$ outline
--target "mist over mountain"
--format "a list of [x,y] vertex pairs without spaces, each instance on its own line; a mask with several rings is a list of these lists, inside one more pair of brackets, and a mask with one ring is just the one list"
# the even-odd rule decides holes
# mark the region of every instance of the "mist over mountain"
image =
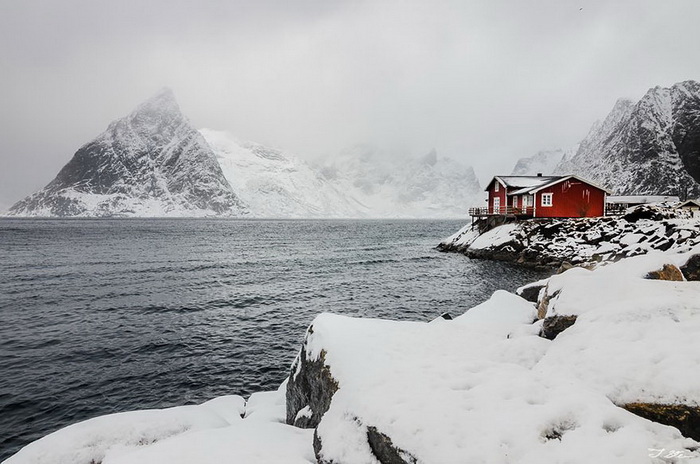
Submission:
[[543,150],[529,157],[520,158],[516,163],[510,175],[515,176],[531,176],[540,173],[547,175],[551,174],[562,161],[569,158],[575,154],[578,146],[565,150],[561,149],[547,150]]
[[281,218],[436,218],[465,217],[467,209],[481,192],[473,169],[451,159],[438,156],[435,149],[420,159],[393,158],[367,151],[350,150],[333,159],[319,163],[309,163],[292,154],[251,142],[241,141],[228,133],[209,129],[195,130],[182,114],[171,91],[165,89],[141,105],[129,115],[111,123],[106,131],[79,149],[51,183],[13,206],[9,214],[19,216],[85,216],[190,217],[211,216]]

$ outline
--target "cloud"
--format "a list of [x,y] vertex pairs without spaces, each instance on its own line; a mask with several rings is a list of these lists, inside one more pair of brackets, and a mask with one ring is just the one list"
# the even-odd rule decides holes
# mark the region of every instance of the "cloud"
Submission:
[[99,0],[25,1],[0,5],[0,52],[6,59],[0,78],[0,162],[0,198],[15,200],[45,185],[70,158],[73,152],[162,86],[173,87],[183,110],[197,126],[229,130],[240,137],[290,149],[305,157],[332,154],[360,142],[417,155],[432,149],[474,165],[482,177],[510,169],[514,159],[547,147],[568,147],[583,137],[594,120],[604,117],[619,96],[640,97],[647,88],[700,77],[700,61],[692,59],[700,33],[694,23],[700,8],[695,0],[672,0],[663,4],[654,1],[550,0],[519,2],[494,0],[468,1],[202,1],[166,0],[108,2]]

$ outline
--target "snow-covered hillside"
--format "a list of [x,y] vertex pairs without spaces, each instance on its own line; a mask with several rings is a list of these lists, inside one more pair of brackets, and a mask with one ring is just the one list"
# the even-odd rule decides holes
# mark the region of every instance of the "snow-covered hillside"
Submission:
[[482,192],[477,178],[472,168],[448,157],[439,157],[435,150],[420,158],[409,158],[386,155],[366,146],[358,146],[344,152],[336,158],[325,162],[320,169],[326,179],[367,207],[374,217],[398,217],[455,218],[465,217],[468,207],[481,203]]
[[334,218],[363,217],[372,216],[370,208],[356,201],[353,196],[340,191],[336,186],[310,167],[308,163],[290,154],[255,143],[236,140],[233,136],[225,132],[203,129],[199,130],[214,151],[224,175],[239,198],[248,206],[252,216],[258,217],[309,218]]
[[604,121],[594,125],[572,158],[561,163],[555,170],[556,174],[577,174],[606,187],[621,195],[634,194],[673,195],[696,197],[700,195],[700,107],[700,83],[693,81],[684,81],[669,88],[655,87],[650,89],[640,101],[635,103],[626,99],[619,100]]
[[450,159],[439,157],[434,150],[422,158],[392,158],[364,146],[343,152],[340,156],[322,163],[310,163],[292,154],[251,142],[240,141],[226,132],[202,129],[201,132],[214,151],[225,175],[235,193],[248,207],[253,217],[319,218],[464,218],[468,207],[478,200],[481,190],[472,168]]

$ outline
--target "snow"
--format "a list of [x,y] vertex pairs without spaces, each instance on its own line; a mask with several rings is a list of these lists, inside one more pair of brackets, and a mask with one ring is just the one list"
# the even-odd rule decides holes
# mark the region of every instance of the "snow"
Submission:
[[473,249],[481,249],[499,246],[513,240],[514,236],[518,229],[518,225],[515,223],[511,224],[506,224],[490,230],[479,236],[473,241],[471,243],[470,247]]
[[317,316],[307,341],[308,357],[314,359],[324,350],[326,363],[340,386],[318,428],[323,459],[346,463],[375,462],[366,440],[366,428],[371,426],[390,437],[394,445],[420,462],[461,463],[465,462],[570,463],[608,462],[623,463],[651,462],[647,448],[683,450],[694,458],[686,462],[700,462],[700,455],[685,449],[696,442],[683,438],[672,428],[649,422],[615,406],[604,393],[562,371],[538,366],[557,343],[538,337],[531,322],[534,306],[515,296],[497,292],[492,299],[453,321],[434,324],[355,319],[327,314]]
[[276,391],[254,393],[246,402],[242,397],[234,395],[219,397],[196,406],[184,406],[160,410],[135,411],[102,416],[69,426],[31,443],[7,460],[3,464],[120,464],[174,464],[235,462],[240,463],[314,463],[315,459],[312,445],[313,431],[298,429],[284,424],[286,381]]
[[404,158],[393,162],[377,157],[362,155],[337,158],[322,165],[313,165],[290,153],[237,139],[229,133],[201,128],[201,133],[215,152],[224,174],[234,192],[249,206],[253,217],[314,218],[380,218],[465,217],[467,209],[481,191],[472,169],[447,158],[438,158],[435,152],[420,160]]
[[605,393],[613,402],[620,404],[636,401],[700,405],[700,374],[694,366],[700,365],[700,341],[697,336],[700,330],[700,282],[678,282],[643,279],[648,272],[660,269],[666,264],[682,265],[693,254],[700,253],[700,245],[687,253],[675,254],[655,252],[631,258],[590,271],[575,268],[550,278],[547,290],[550,298],[547,315],[578,315],[576,323],[557,337],[556,341],[538,365],[544,375],[558,372],[586,383]]

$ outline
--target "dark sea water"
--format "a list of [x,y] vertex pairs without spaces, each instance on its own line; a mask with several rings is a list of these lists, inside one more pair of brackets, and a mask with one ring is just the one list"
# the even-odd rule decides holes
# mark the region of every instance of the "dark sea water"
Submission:
[[317,314],[325,311],[356,316],[428,321],[447,311],[455,315],[485,300],[496,288],[510,290],[544,275],[503,263],[471,260],[461,255],[436,252],[434,245],[463,225],[455,221],[296,221],[212,220],[64,220],[0,219],[0,462],[28,443],[63,426],[98,415],[144,408],[159,408],[200,402],[217,396],[275,389],[285,379],[306,328]]

